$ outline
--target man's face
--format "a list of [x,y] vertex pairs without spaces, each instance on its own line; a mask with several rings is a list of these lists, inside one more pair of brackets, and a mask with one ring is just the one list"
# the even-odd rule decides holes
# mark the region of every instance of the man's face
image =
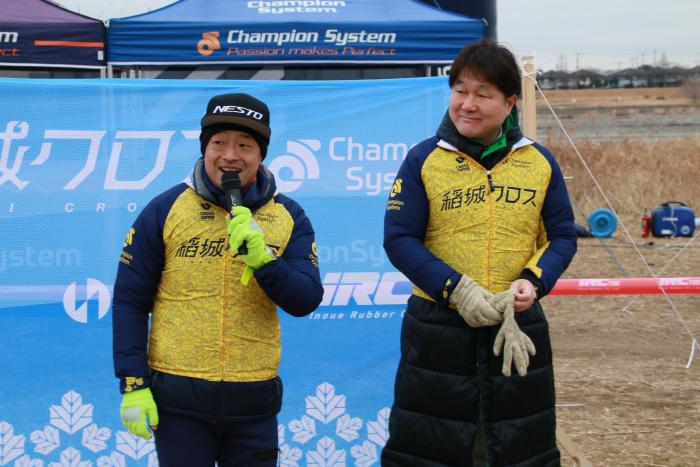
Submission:
[[215,134],[209,141],[205,149],[204,158],[205,172],[216,187],[221,188],[221,181],[224,172],[232,170],[238,172],[242,187],[246,188],[253,182],[262,160],[260,147],[254,138],[245,132],[230,130],[226,130]]
[[448,109],[450,117],[460,134],[466,137],[476,139],[486,144],[493,142],[498,136],[503,123],[517,101],[517,95],[506,97],[494,84],[478,79],[464,69],[453,85]]

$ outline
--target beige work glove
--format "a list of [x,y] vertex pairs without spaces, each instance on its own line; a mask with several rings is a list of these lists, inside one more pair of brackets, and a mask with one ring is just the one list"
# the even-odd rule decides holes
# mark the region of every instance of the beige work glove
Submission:
[[511,366],[514,362],[517,371],[520,376],[526,376],[530,357],[535,355],[536,351],[534,344],[528,336],[520,330],[515,319],[514,306],[515,291],[511,289],[494,295],[490,301],[494,308],[503,312],[503,321],[496,337],[493,348],[494,355],[498,357],[503,349],[503,361],[502,374],[508,377],[511,375]]
[[491,305],[489,301],[494,295],[481,287],[467,276],[463,274],[460,280],[454,289],[449,298],[450,303],[455,305],[461,317],[472,327],[492,326],[501,323],[503,319],[502,314]]

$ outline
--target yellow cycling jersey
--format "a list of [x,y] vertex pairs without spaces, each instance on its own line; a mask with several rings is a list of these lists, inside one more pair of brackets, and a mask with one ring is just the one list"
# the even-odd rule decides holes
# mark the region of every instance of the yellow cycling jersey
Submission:
[[[269,379],[276,376],[280,358],[280,332],[276,306],[265,294],[256,281],[252,281],[245,287],[241,286],[240,279],[245,267],[245,262],[228,249],[225,217],[228,213],[222,208],[213,205],[207,215],[192,215],[202,212],[202,200],[193,190],[187,189],[179,196],[168,214],[163,231],[165,250],[165,263],[154,303],[149,344],[149,364],[153,369],[168,373],[216,381],[252,381]],[[294,222],[287,210],[272,199],[254,213],[255,220],[262,229],[267,243],[277,255],[281,255],[290,237]]]
[[[469,157],[455,157],[455,153],[439,147],[424,163],[422,173],[427,196],[430,201],[429,216],[424,244],[436,256],[459,272],[468,276],[490,291],[499,292],[508,288],[511,282],[515,280],[533,256],[540,227],[540,210],[551,172],[549,163],[529,145],[521,150],[512,152],[491,170],[487,170]],[[428,295],[416,288],[413,293],[428,299]],[[454,176],[455,165],[460,174],[459,178]]]
[[277,192],[273,175],[261,164],[254,182],[242,194],[243,205],[252,211],[253,218],[263,233],[266,245],[275,258],[255,270],[245,286],[240,281],[246,267],[244,259],[229,247],[224,193],[217,190],[206,177],[203,159],[199,159],[187,180],[161,193],[148,203],[132,224],[124,242],[113,293],[112,320],[115,375],[120,379],[120,392],[134,391],[150,385],[153,371],[201,381],[241,383],[240,388],[251,382],[276,380],[280,358],[280,329],[278,309],[298,318],[312,312],[322,300],[323,290],[319,272],[313,227],[301,206],[292,199]]
[[427,299],[444,303],[460,275],[467,275],[489,291],[496,293],[506,289],[527,270],[542,283],[547,292],[565,268],[576,247],[573,232],[573,216],[561,173],[552,156],[541,147],[524,138],[489,170],[467,155],[458,151],[449,144],[434,138],[417,145],[409,154],[400,169],[388,201],[385,217],[385,247],[394,264],[412,280],[414,294]]

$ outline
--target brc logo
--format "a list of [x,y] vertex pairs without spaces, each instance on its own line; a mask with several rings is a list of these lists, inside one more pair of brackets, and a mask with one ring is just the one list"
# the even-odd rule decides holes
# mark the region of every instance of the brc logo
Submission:
[[[297,190],[302,184],[304,180],[311,179],[319,179],[320,175],[319,164],[312,151],[318,151],[321,146],[320,140],[308,140],[305,139],[297,141],[287,141],[287,154],[276,157],[268,166],[269,170],[274,174],[279,191],[284,192],[292,192]],[[287,179],[284,176],[286,171],[291,171],[291,178]]]
[[687,277],[689,278],[662,278],[658,279],[658,282],[661,287],[695,287],[700,286],[700,278]]
[[579,287],[605,288],[605,289],[618,288],[622,285],[620,280],[604,279],[579,279]]
[[197,47],[198,52],[202,55],[207,56],[211,55],[215,50],[219,50],[221,47],[219,39],[220,33],[217,31],[212,31],[208,32],[202,32],[202,39],[198,42]]
[[321,306],[347,306],[352,298],[357,306],[365,305],[389,305],[406,304],[411,292],[411,284],[405,276],[398,272],[388,272],[381,274],[377,272],[348,272],[344,273],[326,273],[323,280],[324,294]]
[[67,287],[63,296],[63,301],[64,309],[70,318],[80,323],[88,323],[88,303],[93,297],[97,297],[98,311],[97,320],[102,319],[107,313],[109,309],[111,300],[111,295],[110,291],[106,285],[96,279],[88,278],[85,290],[85,301],[81,305],[77,306],[77,297],[76,291],[78,288],[74,282]]

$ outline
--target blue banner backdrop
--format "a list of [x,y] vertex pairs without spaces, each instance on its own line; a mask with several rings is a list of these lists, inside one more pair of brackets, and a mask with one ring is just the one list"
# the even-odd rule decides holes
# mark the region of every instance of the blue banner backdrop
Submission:
[[382,248],[384,205],[395,174],[410,147],[434,133],[446,109],[450,92],[445,77],[395,80],[310,82],[95,80],[30,80],[0,79],[0,327],[0,466],[89,466],[158,465],[153,443],[134,438],[121,425],[117,412],[121,400],[111,361],[111,294],[123,238],[139,211],[157,194],[184,179],[199,156],[199,121],[210,96],[227,92],[247,92],[267,102],[272,112],[272,139],[266,163],[276,175],[279,189],[300,202],[314,224],[325,294],[322,306],[307,318],[291,318],[280,311],[283,341],[281,374],[285,385],[284,405],[278,421],[282,466],[379,466],[379,453],[387,438],[387,422],[399,349],[399,326],[411,284],[391,266]]

